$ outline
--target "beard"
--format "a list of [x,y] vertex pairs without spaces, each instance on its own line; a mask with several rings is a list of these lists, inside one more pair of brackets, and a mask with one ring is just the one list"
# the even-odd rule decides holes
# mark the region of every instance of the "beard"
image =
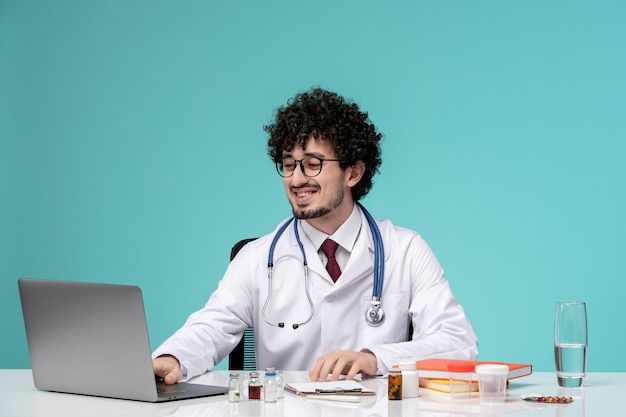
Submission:
[[297,207],[292,202],[292,211],[295,218],[304,220],[309,219],[319,218],[324,216],[328,214],[342,203],[344,198],[344,190],[340,187],[338,187],[335,193],[330,201],[326,204],[324,206],[310,209]]

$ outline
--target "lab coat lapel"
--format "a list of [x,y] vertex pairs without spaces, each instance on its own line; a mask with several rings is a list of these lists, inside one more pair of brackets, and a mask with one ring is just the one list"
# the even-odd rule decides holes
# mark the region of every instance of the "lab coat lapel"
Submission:
[[370,228],[366,221],[362,220],[362,227],[349,259],[348,263],[337,282],[342,287],[347,284],[354,281],[370,275],[373,271],[374,248]]
[[[328,273],[325,268],[317,251],[310,240],[305,233],[303,233],[301,228],[298,230],[300,231],[299,235],[307,258],[307,263],[309,270],[322,277],[326,277],[330,280]],[[289,229],[289,234],[291,250],[298,259],[303,258],[295,235],[293,223]],[[294,222],[299,220],[295,219]]]
[[302,233],[301,235],[302,243],[307,254],[307,258],[308,266],[311,271],[322,277],[326,277],[332,282],[328,273],[328,272],[322,262],[321,258],[318,253],[316,249],[308,238],[303,238]]

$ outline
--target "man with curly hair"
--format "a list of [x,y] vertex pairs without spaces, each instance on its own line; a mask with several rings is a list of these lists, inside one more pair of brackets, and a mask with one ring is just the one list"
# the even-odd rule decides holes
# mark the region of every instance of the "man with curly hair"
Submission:
[[[257,365],[259,369],[270,367],[287,370],[308,370],[311,381],[336,380],[343,374],[349,380],[359,373],[368,376],[385,374],[398,361],[437,357],[472,359],[477,357],[476,337],[462,307],[453,295],[439,263],[426,243],[416,232],[393,225],[390,221],[375,221],[359,202],[370,190],[381,163],[380,134],[360,107],[333,92],[317,88],[297,95],[277,111],[274,123],[264,127],[269,136],[268,152],[281,177],[293,214],[269,234],[247,244],[230,264],[223,278],[203,309],[191,315],[185,324],[153,353],[154,372],[169,384],[204,373],[222,360],[236,346],[246,327],[254,327]],[[383,319],[373,325],[365,319],[371,305],[377,253],[377,233],[384,249],[384,279],[381,296]]]

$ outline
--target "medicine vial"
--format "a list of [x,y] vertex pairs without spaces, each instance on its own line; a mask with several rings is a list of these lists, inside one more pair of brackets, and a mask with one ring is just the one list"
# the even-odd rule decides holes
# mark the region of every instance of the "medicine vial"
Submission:
[[264,398],[265,403],[273,403],[277,401],[277,388],[276,371],[267,371],[265,374]]
[[239,402],[240,400],[241,385],[240,383],[239,374],[235,373],[231,373],[229,381],[229,392],[228,394],[229,402]]
[[402,400],[402,374],[400,368],[390,368],[388,375],[388,400]]
[[280,370],[276,370],[277,393],[277,398],[280,399],[284,398],[284,384],[283,371]]
[[248,399],[251,401],[259,401],[261,398],[261,393],[262,385],[260,381],[258,372],[254,371],[255,372],[250,372],[249,376],[248,393]]
[[402,372],[402,398],[414,398],[418,397],[419,393],[419,379],[415,361],[408,361],[404,362],[400,362],[399,365]]

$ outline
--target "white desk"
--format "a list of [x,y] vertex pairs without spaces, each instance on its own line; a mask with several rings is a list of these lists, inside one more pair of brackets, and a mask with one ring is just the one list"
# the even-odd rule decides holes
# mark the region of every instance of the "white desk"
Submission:
[[[626,386],[626,373],[589,373],[586,379],[584,388],[565,391],[557,386],[554,372],[536,373],[530,376],[512,380],[506,403],[497,409],[481,409],[477,395],[466,402],[455,402],[450,400],[447,394],[434,393],[421,389],[419,399],[396,401],[387,401],[386,379],[374,379],[362,381],[363,385],[377,393],[376,397],[363,397],[359,404],[313,400],[294,396],[286,392],[285,398],[274,405],[245,401],[235,404],[228,403],[227,396],[222,396],[157,404],[45,392],[34,389],[31,370],[0,370],[0,416],[23,417],[71,417],[75,416],[104,417],[127,416],[137,417],[178,416],[210,417],[217,416],[259,417],[272,416],[296,417],[365,416],[389,417],[490,416],[517,415],[526,417],[537,416],[579,417],[621,414]],[[565,395],[574,397],[574,403],[563,405],[529,403],[520,399],[521,394],[539,393],[545,395]],[[192,382],[227,385],[227,371],[215,371],[197,378]],[[286,382],[307,382],[306,372],[285,372]]]

